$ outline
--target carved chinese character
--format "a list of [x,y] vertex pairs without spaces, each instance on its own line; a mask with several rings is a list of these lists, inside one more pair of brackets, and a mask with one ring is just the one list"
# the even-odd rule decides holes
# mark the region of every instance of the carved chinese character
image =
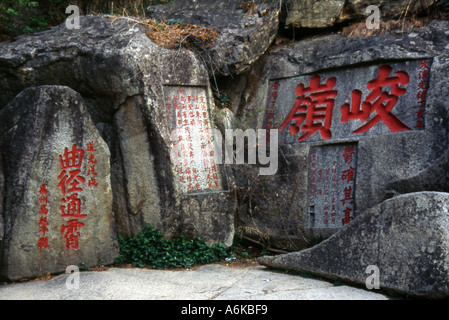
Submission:
[[347,146],[349,147],[345,147],[344,150],[343,157],[346,164],[350,164],[353,160],[353,155],[355,154],[354,147],[352,146]]
[[95,147],[94,146],[93,141],[89,142],[87,144],[86,150],[89,152],[94,152],[97,150],[93,148]]
[[66,241],[66,248],[68,251],[71,247],[72,248],[76,250],[78,249],[79,238],[80,234],[79,229],[84,226],[84,223],[80,222],[75,219],[73,219],[68,221],[66,225],[62,225],[61,230],[61,234],[63,234]]
[[354,203],[354,199],[352,197],[352,192],[353,190],[351,186],[349,187],[344,189],[344,198],[345,199],[341,200],[343,206],[346,205],[346,202],[350,202],[348,203],[352,204]]
[[343,211],[344,213],[344,218],[342,220],[342,225],[348,224],[349,223],[355,218],[351,217],[351,213],[352,209],[351,208],[347,208]]
[[88,217],[87,216],[87,215],[81,213],[81,202],[79,198],[77,193],[73,193],[66,198],[62,200],[63,204],[64,205],[60,206],[61,212],[61,217],[84,218]]
[[[351,120],[358,119],[364,122],[368,120],[371,114],[375,111],[376,115],[368,122],[353,132],[354,134],[364,133],[381,121],[388,127],[391,132],[399,132],[411,129],[394,116],[391,112],[398,100],[398,97],[402,96],[408,91],[404,88],[400,87],[408,84],[410,79],[407,73],[402,71],[396,72],[396,76],[389,77],[392,70],[391,66],[385,65],[380,67],[379,74],[377,78],[368,82],[367,87],[371,92],[362,103],[362,91],[353,89],[351,106],[347,103],[341,107],[341,120],[345,123]],[[391,94],[383,89],[391,85]]]
[[282,131],[290,123],[290,131],[291,135],[296,135],[301,131],[305,133],[297,139],[301,141],[306,139],[319,130],[322,138],[326,140],[330,139],[332,135],[330,129],[332,121],[332,115],[334,104],[334,99],[339,92],[333,89],[336,83],[336,78],[334,77],[328,79],[325,84],[321,84],[321,78],[318,74],[311,78],[309,87],[305,88],[303,83],[299,84],[296,89],[296,97],[294,105],[290,112],[280,126],[279,131]]
[[64,149],[64,154],[59,156],[60,165],[62,170],[77,168],[77,169],[81,168],[84,152],[82,149],[77,149],[77,147],[75,143],[72,147],[72,151],[69,152],[67,148]]
[[40,237],[38,241],[38,246],[39,250],[43,251],[42,250],[43,248],[47,248],[50,247],[48,243],[48,237],[44,236],[42,237]]
[[[68,173],[64,170],[63,170],[58,177],[60,181],[57,187],[61,188],[61,191],[64,196],[67,193],[79,192],[84,190],[80,187],[77,186],[85,182],[85,178],[84,177],[80,175],[81,170],[73,170],[68,172]],[[66,186],[70,186],[70,188],[66,190]]]
[[351,167],[347,170],[343,171],[340,179],[344,181],[346,180],[348,184],[349,183],[355,180],[355,169]]

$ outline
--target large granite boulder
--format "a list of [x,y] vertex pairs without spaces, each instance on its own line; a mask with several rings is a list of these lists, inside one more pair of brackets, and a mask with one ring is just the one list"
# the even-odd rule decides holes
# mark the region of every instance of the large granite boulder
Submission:
[[[447,298],[449,294],[449,193],[420,192],[402,195],[385,201],[378,205],[367,210],[353,221],[331,237],[309,249],[276,256],[266,256],[258,259],[260,263],[271,268],[285,269],[311,273],[332,279],[340,279],[373,289],[371,284],[376,283],[377,289],[389,289],[415,296],[430,298]],[[373,276],[378,278],[373,281]]]
[[324,28],[331,27],[339,23],[347,21],[363,21],[373,14],[373,10],[367,10],[369,6],[378,6],[380,18],[384,21],[391,19],[399,19],[408,16],[414,16],[430,8],[436,1],[415,1],[403,0],[387,1],[383,0],[371,1],[349,0],[287,0],[284,2],[281,21],[286,28]]
[[[267,129],[279,129],[279,168],[277,174],[266,178],[266,183],[259,183],[259,189],[254,191],[255,182],[250,185],[241,179],[242,195],[247,195],[244,190],[251,190],[251,201],[246,201],[239,212],[240,227],[249,230],[271,221],[265,237],[281,238],[283,234],[291,240],[297,240],[296,250],[304,248],[323,237],[328,237],[364,211],[399,193],[425,191],[448,191],[445,180],[449,139],[447,128],[448,112],[447,98],[449,94],[447,75],[449,68],[449,23],[445,21],[434,21],[426,27],[411,33],[393,32],[381,37],[344,37],[340,35],[330,35],[277,46],[261,59],[249,73],[235,82],[246,85],[236,98],[244,108],[237,109],[237,122],[242,128]],[[237,178],[246,172],[235,168]],[[288,225],[288,230],[282,224]]]
[[200,50],[198,53],[207,64],[210,75],[228,75],[239,74],[250,69],[251,65],[262,56],[274,40],[277,34],[279,19],[278,19],[280,8],[279,0],[269,1],[246,2],[239,0],[229,0],[225,1],[215,0],[181,0],[162,5],[150,6],[146,10],[149,17],[159,20],[165,20],[218,29],[221,34],[213,48]]
[[[148,223],[160,230],[167,238],[183,234],[190,237],[200,237],[208,243],[232,243],[234,200],[228,197],[228,185],[224,167],[210,160],[211,144],[202,145],[203,140],[207,140],[214,125],[208,112],[214,108],[208,73],[201,59],[192,52],[181,48],[171,50],[157,46],[147,36],[145,27],[124,17],[90,15],[80,17],[80,29],[68,29],[62,24],[49,30],[3,42],[0,48],[0,110],[26,87],[44,85],[62,85],[67,86],[79,93],[84,101],[91,118],[110,150],[111,181],[113,200],[112,208],[118,232],[125,237],[134,236]],[[192,149],[179,156],[172,152],[175,146]],[[200,125],[193,128],[192,121]],[[172,132],[180,133],[175,137]]]
[[112,197],[110,177],[110,151],[94,125],[80,95],[68,87],[60,86],[41,86],[26,88],[10,103],[0,111],[0,147],[3,156],[4,184],[4,205],[2,214],[5,221],[5,229],[0,262],[1,277],[13,280],[39,276],[45,273],[63,272],[68,265],[80,265],[83,261],[86,265],[111,264],[119,252],[112,208]]

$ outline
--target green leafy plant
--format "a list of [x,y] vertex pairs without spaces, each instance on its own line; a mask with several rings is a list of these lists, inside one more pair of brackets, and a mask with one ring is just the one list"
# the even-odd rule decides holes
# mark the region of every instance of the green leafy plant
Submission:
[[216,106],[220,108],[230,108],[232,104],[232,102],[230,98],[225,94],[226,95],[222,95],[218,96],[215,102]]
[[38,1],[24,0],[17,1],[7,0],[0,0],[0,31],[11,35],[15,35],[34,32],[43,30],[55,23],[60,23],[65,16],[64,11],[64,0],[48,0],[41,6]]
[[84,271],[90,270],[90,266],[87,265],[86,262],[83,261],[79,263],[79,270]]
[[147,266],[151,268],[158,269],[189,268],[195,265],[215,262],[224,260],[227,256],[229,252],[224,244],[219,244],[211,246],[202,241],[200,238],[194,239],[187,239],[183,236],[168,240],[164,239],[162,233],[150,225],[146,225],[136,237],[125,240],[122,236],[118,236],[120,249],[120,253],[115,262],[120,264],[129,263],[135,266],[142,267]]
[[[43,1],[21,0],[0,0],[0,34],[6,34],[12,36],[40,31],[47,29],[52,26],[60,24],[68,16],[65,12],[67,5],[77,5],[80,9],[82,14],[115,14],[125,16],[141,16],[145,17],[145,8],[150,5],[166,4],[177,0],[116,0],[112,1],[108,0],[95,0],[91,1],[83,0],[49,0]],[[172,20],[171,23],[178,24],[182,22],[181,20]]]

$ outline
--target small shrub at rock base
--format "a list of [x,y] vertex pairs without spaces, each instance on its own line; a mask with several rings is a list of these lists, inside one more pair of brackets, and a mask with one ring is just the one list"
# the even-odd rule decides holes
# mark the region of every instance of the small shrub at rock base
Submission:
[[182,236],[177,238],[167,240],[163,238],[162,233],[158,230],[147,224],[136,237],[125,240],[122,236],[118,236],[120,248],[120,254],[116,260],[116,264],[129,263],[135,266],[142,267],[147,266],[151,268],[158,269],[189,268],[196,265],[215,262],[224,260],[228,254],[228,250],[224,244],[208,245],[199,238],[190,240]]

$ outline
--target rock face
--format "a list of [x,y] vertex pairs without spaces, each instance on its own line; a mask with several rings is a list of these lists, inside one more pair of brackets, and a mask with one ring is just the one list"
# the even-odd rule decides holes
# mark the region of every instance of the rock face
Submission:
[[[448,191],[444,179],[449,139],[447,129],[448,117],[447,105],[441,97],[448,97],[447,73],[449,58],[446,48],[449,38],[447,21],[435,21],[422,30],[408,34],[392,33],[383,37],[349,38],[338,35],[331,35],[275,47],[257,63],[252,72],[247,75],[247,85],[239,97],[246,107],[239,110],[238,122],[245,128],[279,129],[279,168],[276,175],[267,177],[267,187],[260,185],[259,191],[239,214],[242,227],[248,229],[262,225],[279,226],[265,229],[274,238],[288,237],[298,243],[296,250],[311,244],[320,237],[327,237],[367,209],[400,193],[426,191]],[[390,103],[390,119],[380,120],[381,109],[367,109],[368,96],[372,91],[367,84],[383,75],[387,78],[405,76],[403,84],[397,84],[406,91],[400,92],[395,103]],[[307,102],[301,105],[298,97],[308,98],[314,87],[317,92],[318,82],[327,100],[320,106]],[[365,105],[366,119],[360,116],[362,101]],[[393,96],[390,86],[384,85],[382,90]],[[288,233],[281,225],[290,220]],[[236,167],[235,177],[245,174]],[[246,186],[251,191],[254,187],[254,183]],[[269,181],[277,182],[271,186]]]
[[2,242],[4,235],[4,222],[3,215],[1,214],[3,211],[4,188],[4,180],[3,167],[3,163],[1,153],[0,154],[0,252],[1,250]]
[[109,161],[110,157],[109,149],[94,126],[80,95],[68,87],[58,86],[28,87],[10,103],[0,111],[2,126],[0,130],[0,144],[4,159],[5,183],[5,234],[2,253],[1,276],[13,280],[38,276],[45,272],[63,272],[68,265],[79,265],[82,261],[88,265],[111,264],[118,253],[118,247],[112,212],[112,198]]
[[367,13],[367,8],[372,5],[377,6],[379,10],[381,20],[398,19],[406,16],[413,16],[429,8],[435,1],[426,1],[428,2],[402,0],[390,1],[379,0],[375,1],[343,0],[286,0],[284,4],[282,20],[286,28],[326,28],[345,21],[361,21],[373,14],[370,9]]
[[448,245],[449,229],[449,193],[421,192],[402,195],[388,200],[366,211],[353,222],[328,239],[313,247],[302,251],[271,257],[261,257],[259,263],[269,267],[309,272],[330,278],[338,278],[364,285],[371,282],[372,271],[366,270],[370,266],[377,266],[380,289],[390,289],[416,296],[423,296],[433,298],[445,298],[449,293],[449,249]]
[[[435,21],[425,28],[408,34],[394,32],[378,38],[346,38],[337,34],[277,45],[269,50],[278,30],[280,1],[259,2],[188,0],[147,8],[151,18],[211,27],[220,30],[220,36],[213,48],[194,47],[169,49],[158,46],[149,39],[145,26],[125,17],[85,16],[80,19],[80,29],[69,29],[63,24],[46,31],[3,42],[0,47],[0,221],[1,276],[16,279],[65,270],[66,264],[110,262],[116,252],[115,231],[126,238],[136,235],[144,225],[151,224],[168,238],[180,235],[203,238],[208,244],[222,243],[232,245],[235,226],[273,246],[289,250],[300,250],[334,234],[343,250],[337,260],[350,257],[352,243],[360,231],[378,247],[362,243],[363,250],[355,248],[354,254],[360,255],[358,268],[365,266],[377,252],[375,263],[383,264],[395,253],[401,258],[394,265],[402,266],[409,252],[402,256],[384,242],[409,235],[398,227],[387,227],[395,212],[412,209],[405,204],[406,199],[424,214],[437,220],[432,225],[438,238],[428,243],[437,257],[418,250],[420,270],[407,271],[405,277],[422,276],[426,264],[432,271],[431,282],[438,278],[445,287],[444,266],[428,264],[433,256],[436,260],[446,258],[443,245],[446,208],[442,204],[446,194],[422,193],[426,191],[447,192],[448,136],[448,116],[449,22]],[[261,164],[223,165],[215,141],[215,127],[223,131],[230,128],[275,130],[279,138],[276,145],[278,170],[273,175],[260,175]],[[366,1],[285,1],[283,15],[287,14],[285,25],[301,28],[324,28],[342,21],[363,19]],[[386,269],[384,286],[419,295],[423,292],[446,292],[444,288],[425,288],[425,284],[414,282],[409,287],[393,279],[394,271]],[[227,82],[234,103],[230,110],[216,110],[210,81],[217,86]],[[410,1],[379,2],[382,19],[401,15],[404,8],[411,13],[422,9],[408,5]],[[361,283],[360,274],[344,274],[329,259],[323,272],[317,262],[312,267],[319,273],[334,275]],[[87,221],[94,213],[79,214],[76,221],[69,220],[80,205],[100,213],[105,230],[96,229]],[[403,218],[415,229],[422,229],[411,214]],[[83,154],[84,163],[71,171],[63,166],[75,165]],[[324,256],[329,248],[325,241],[317,250]],[[83,248],[83,241],[91,239],[93,245]],[[435,210],[425,209],[421,203],[426,203]],[[371,223],[364,226],[359,220]]]
[[190,24],[219,29],[220,35],[215,46],[209,50],[203,50],[199,52],[203,60],[207,62],[208,68],[211,75],[217,74],[226,75],[239,74],[248,70],[255,61],[261,57],[275,39],[278,28],[278,17],[280,8],[278,0],[274,1],[243,2],[239,0],[222,1],[218,0],[188,0],[184,1],[177,1],[167,4],[147,7],[147,13],[152,19],[179,21]]
[[[118,233],[126,237],[134,236],[148,223],[161,230],[167,238],[183,234],[190,237],[200,237],[207,242],[231,244],[234,232],[233,218],[234,200],[228,196],[229,186],[224,166],[213,162],[210,154],[213,150],[210,143],[201,144],[208,141],[213,124],[209,112],[213,105],[208,73],[201,60],[191,52],[183,49],[171,50],[156,46],[146,35],[144,28],[124,18],[115,19],[107,16],[85,16],[80,19],[80,29],[67,29],[64,24],[46,31],[4,42],[0,48],[0,108],[6,115],[5,105],[27,87],[46,85],[66,86],[79,93],[96,128],[110,150],[110,174],[112,197],[112,211]],[[6,190],[11,189],[10,168],[5,166]],[[190,149],[189,153],[178,155],[172,151],[177,147]],[[2,147],[3,161],[9,151]],[[3,145],[12,143],[5,135]],[[4,207],[3,216],[9,215],[8,208]],[[192,121],[199,124],[195,128]]]
[[343,13],[343,9],[346,1],[343,0],[339,1],[330,0],[332,1],[307,1],[291,0],[285,2],[284,6],[285,16],[285,27],[290,28],[290,27],[299,28],[320,28],[329,27],[342,20],[344,20]]

